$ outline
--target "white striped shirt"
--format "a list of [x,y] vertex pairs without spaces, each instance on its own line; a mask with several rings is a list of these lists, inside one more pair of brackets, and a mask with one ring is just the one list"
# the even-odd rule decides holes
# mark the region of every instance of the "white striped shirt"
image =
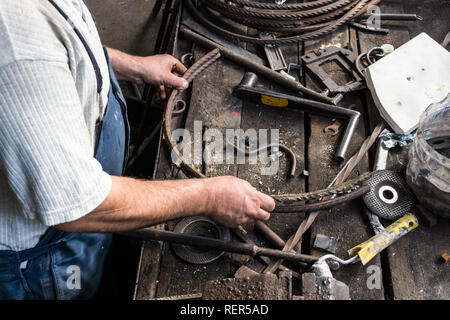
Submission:
[[111,189],[111,179],[94,157],[96,137],[96,123],[103,114],[106,106],[109,88],[109,73],[99,36],[93,20],[82,0],[55,0],[80,31],[91,49],[99,65],[103,80],[103,90],[98,94],[95,72],[86,50],[71,26],[47,0],[0,0],[0,217],[0,250],[21,250],[34,247],[50,226],[79,219],[90,212],[103,202]]

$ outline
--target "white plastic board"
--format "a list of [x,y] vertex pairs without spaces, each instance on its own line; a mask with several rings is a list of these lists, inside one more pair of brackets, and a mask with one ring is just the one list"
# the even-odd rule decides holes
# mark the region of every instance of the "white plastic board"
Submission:
[[416,129],[421,115],[429,105],[443,100],[450,91],[450,53],[425,33],[422,33],[373,64],[365,70],[365,74],[368,86],[374,99],[376,105],[381,115],[396,133],[410,133]]

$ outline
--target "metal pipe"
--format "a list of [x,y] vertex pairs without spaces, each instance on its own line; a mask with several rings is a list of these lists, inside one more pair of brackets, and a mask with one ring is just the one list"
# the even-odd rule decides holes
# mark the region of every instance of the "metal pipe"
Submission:
[[241,254],[252,256],[263,256],[299,262],[303,262],[311,264],[316,262],[319,258],[309,255],[301,254],[260,247],[252,244],[224,241],[205,237],[182,234],[169,231],[163,231],[149,228],[132,231],[124,232],[119,233],[124,235],[148,240],[161,241],[211,249],[216,250]]
[[342,95],[339,95],[333,98],[328,97],[305,87],[299,82],[291,79],[269,68],[259,64],[211,40],[190,30],[186,26],[181,26],[180,31],[180,35],[189,40],[193,41],[201,46],[211,50],[215,48],[219,48],[221,56],[245,68],[246,70],[251,71],[264,77],[286,88],[296,92],[300,92],[314,99],[335,105],[342,99]]
[[419,15],[415,14],[407,14],[387,13],[383,13],[379,14],[363,14],[356,18],[357,19],[359,20],[373,18],[378,18],[382,20],[389,20],[408,21],[418,21],[416,20],[422,21],[423,17]]
[[255,225],[255,229],[268,240],[274,245],[278,248],[283,248],[285,244],[284,240],[277,235],[271,228],[261,221],[256,221]]
[[[255,243],[246,236],[241,230],[237,228],[232,228],[234,229],[231,229],[235,236],[245,243],[254,245]],[[292,270],[280,264],[279,269],[284,271],[288,271],[292,272],[294,278],[295,277],[301,279],[301,276]],[[271,260],[270,258],[263,256],[259,256],[258,258],[266,265],[270,265],[272,261]],[[308,268],[308,264],[306,264],[302,262],[297,262],[297,265],[302,269]]]

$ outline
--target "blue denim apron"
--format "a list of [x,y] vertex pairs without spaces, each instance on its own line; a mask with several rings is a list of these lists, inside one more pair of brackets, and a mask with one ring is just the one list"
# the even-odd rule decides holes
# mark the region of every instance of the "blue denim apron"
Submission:
[[[64,300],[75,299],[89,299],[93,297],[101,280],[104,262],[113,237],[109,234],[87,233],[69,233],[50,228],[36,247],[18,252],[9,250],[0,251],[0,300],[11,299],[19,300],[26,299],[60,299]],[[101,163],[103,170],[111,175],[119,176],[123,173],[128,155],[129,133],[129,128],[126,103],[110,64],[109,58],[105,47],[105,54],[109,68],[111,85],[105,114],[100,125],[100,129],[94,157]],[[97,70],[98,66],[89,48],[81,35],[77,33],[85,46],[96,70],[97,78],[97,92],[101,91],[102,82],[100,74]],[[52,1],[50,2],[66,17]]]

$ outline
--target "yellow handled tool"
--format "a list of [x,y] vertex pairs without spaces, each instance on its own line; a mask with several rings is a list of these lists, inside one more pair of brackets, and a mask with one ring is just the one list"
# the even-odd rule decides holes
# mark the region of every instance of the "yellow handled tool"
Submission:
[[417,219],[414,215],[409,213],[405,215],[392,224],[376,235],[363,243],[347,251],[351,256],[358,255],[359,259],[363,265],[367,264],[374,257],[383,250],[389,246],[400,238],[414,229],[419,225]]

